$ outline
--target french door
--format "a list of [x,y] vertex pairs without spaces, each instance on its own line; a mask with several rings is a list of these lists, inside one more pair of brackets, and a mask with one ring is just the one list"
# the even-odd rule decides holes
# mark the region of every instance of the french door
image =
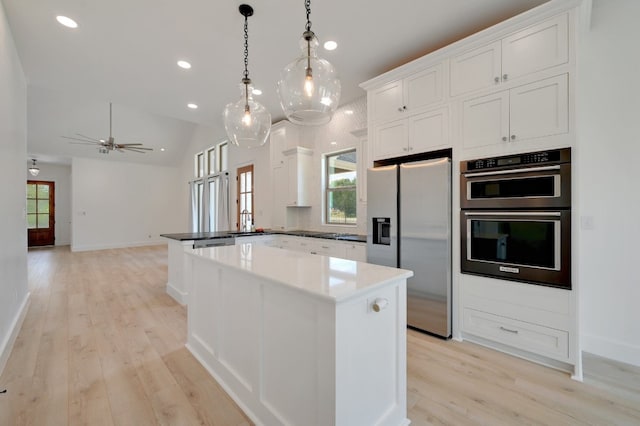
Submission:
[[237,169],[237,219],[236,228],[240,231],[250,231],[251,227],[254,223],[254,219],[253,214],[254,210],[253,197],[254,188],[253,181],[253,165],[249,165]]
[[33,181],[29,180],[27,183],[27,210],[28,244],[29,247],[54,245],[55,241],[55,183],[47,181]]

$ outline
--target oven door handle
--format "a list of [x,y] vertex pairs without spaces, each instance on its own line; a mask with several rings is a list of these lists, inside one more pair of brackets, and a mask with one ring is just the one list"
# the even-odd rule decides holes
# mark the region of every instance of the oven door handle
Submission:
[[464,211],[465,216],[543,216],[547,217],[551,216],[556,217],[560,217],[562,212],[519,212],[521,211],[515,212],[506,212],[502,211],[498,212],[492,212],[472,211],[474,212]]
[[485,176],[489,176],[510,174],[523,173],[556,170],[560,170],[560,165],[555,165],[553,166],[535,167],[505,170],[495,171],[480,172],[470,173],[463,173],[465,177],[469,178]]

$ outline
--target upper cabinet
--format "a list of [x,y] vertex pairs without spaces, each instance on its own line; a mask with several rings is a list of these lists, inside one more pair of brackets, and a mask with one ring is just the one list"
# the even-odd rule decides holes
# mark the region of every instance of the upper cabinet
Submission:
[[383,86],[368,92],[368,113],[371,121],[378,122],[403,118],[435,103],[442,101],[443,97],[443,65],[440,63],[433,66],[405,77],[388,83]]
[[565,13],[526,28],[501,39],[474,49],[462,53],[451,58],[450,67],[450,93],[453,97],[482,89],[490,88],[533,73],[567,63],[569,59],[569,48],[568,15]]
[[299,130],[294,124],[286,120],[284,120],[272,125],[270,133],[270,144],[271,166],[273,168],[284,164],[286,160],[285,159],[284,151],[291,149],[299,145]]
[[311,172],[313,155],[313,151],[309,149],[301,147],[296,147],[284,152],[286,157],[288,173],[288,187],[286,205],[289,207],[306,207],[310,206],[310,192],[308,186],[308,182],[310,182],[309,176]]

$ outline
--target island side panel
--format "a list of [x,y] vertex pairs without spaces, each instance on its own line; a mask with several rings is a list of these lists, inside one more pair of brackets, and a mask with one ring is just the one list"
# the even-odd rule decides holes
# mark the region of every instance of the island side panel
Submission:
[[[338,304],[337,309],[336,348],[336,376],[337,426],[378,425],[406,425],[410,423],[406,416],[407,411],[406,392],[407,387],[406,374],[406,278],[352,300]],[[375,302],[380,306],[379,310],[374,309]]]
[[188,274],[190,273],[190,258],[185,253],[192,250],[193,241],[183,241],[168,239],[168,281],[166,286],[166,290],[169,295],[182,305],[187,304],[188,294],[188,286],[190,282]]

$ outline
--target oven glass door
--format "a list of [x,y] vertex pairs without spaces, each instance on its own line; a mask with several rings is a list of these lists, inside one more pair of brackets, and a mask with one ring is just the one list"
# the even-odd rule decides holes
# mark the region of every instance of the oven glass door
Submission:
[[467,259],[474,261],[481,261],[498,263],[510,265],[527,266],[556,270],[560,269],[560,239],[561,225],[559,217],[520,218],[512,213],[504,213],[509,216],[491,218],[478,216],[476,212],[475,217],[467,219],[468,242],[467,247]]
[[462,210],[461,215],[461,272],[570,289],[571,287],[571,263],[570,254],[571,236],[571,210],[541,211],[511,211],[505,210],[489,211]]

